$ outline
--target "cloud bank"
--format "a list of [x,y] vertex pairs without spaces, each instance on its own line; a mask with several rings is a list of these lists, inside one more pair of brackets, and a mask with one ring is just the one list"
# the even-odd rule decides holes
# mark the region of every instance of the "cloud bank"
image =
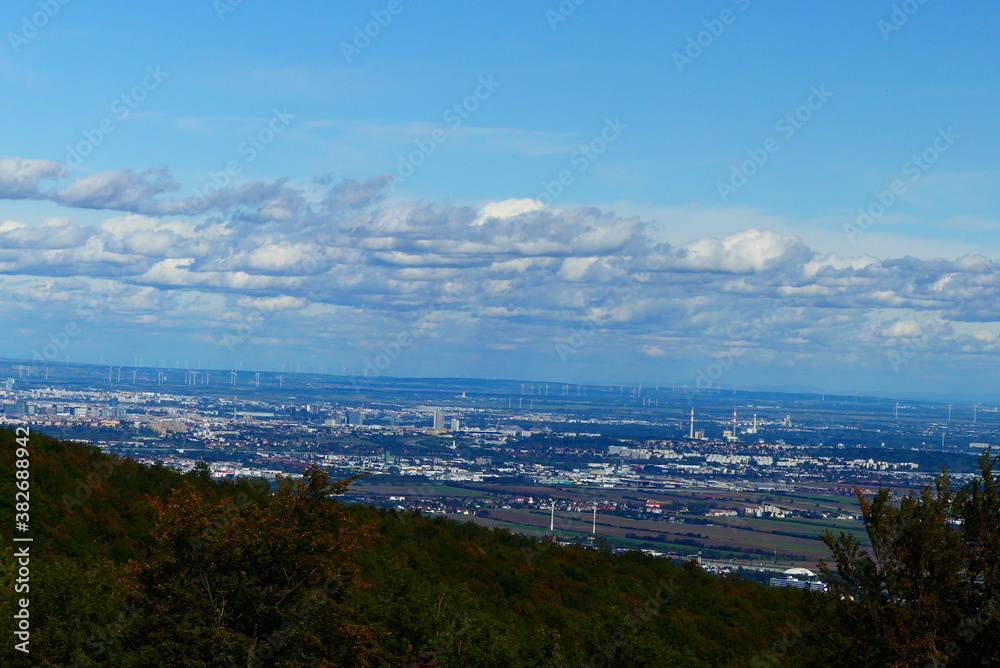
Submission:
[[[534,200],[510,199],[473,207],[437,202],[387,200],[389,177],[294,184],[285,179],[212,189],[200,196],[184,197],[168,169],[114,170],[69,180],[61,165],[49,161],[0,157],[0,199],[50,201],[66,209],[66,215],[34,224],[8,220],[0,225],[0,288],[7,317],[53,323],[68,305],[91,305],[97,328],[162,333],[203,346],[223,346],[240,329],[240,345],[282,346],[364,357],[395,332],[410,331],[439,350],[511,351],[552,366],[598,361],[611,350],[654,361],[709,358],[715,351],[737,350],[760,363],[815,359],[846,361],[882,358],[907,346],[929,355],[979,355],[997,351],[996,323],[1000,320],[997,264],[979,255],[945,259],[845,257],[817,252],[796,237],[755,229],[678,246],[653,239],[643,221],[592,208],[547,209]],[[75,209],[105,210],[108,217],[96,227],[74,221]],[[556,355],[557,346],[569,342],[571,354]],[[528,367],[513,375],[530,376]]]

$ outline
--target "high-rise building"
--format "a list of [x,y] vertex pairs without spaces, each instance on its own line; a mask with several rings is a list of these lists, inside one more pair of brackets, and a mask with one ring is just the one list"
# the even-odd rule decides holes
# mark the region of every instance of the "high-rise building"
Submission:
[[16,402],[4,404],[4,413],[7,415],[16,416],[25,415],[27,412],[27,405],[25,401],[16,401]]
[[460,422],[457,418],[453,418],[450,422],[450,431],[455,432],[459,431],[460,426]]
[[444,431],[445,427],[444,416],[443,411],[439,410],[435,410],[433,416],[433,429],[438,432]]

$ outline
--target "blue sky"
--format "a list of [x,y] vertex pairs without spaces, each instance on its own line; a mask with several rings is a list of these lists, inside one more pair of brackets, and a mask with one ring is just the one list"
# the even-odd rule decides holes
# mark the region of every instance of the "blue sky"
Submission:
[[[403,336],[408,342],[379,374],[511,376],[581,383],[668,379],[906,393],[992,392],[993,356],[1000,347],[996,293],[998,232],[997,7],[969,2],[766,3],[750,0],[671,5],[582,2],[294,3],[185,1],[153,5],[7,2],[1,11],[0,76],[8,102],[0,110],[0,221],[0,300],[8,326],[0,339],[6,356],[83,360],[125,358],[200,360],[203,366],[277,368],[284,363],[360,373]],[[367,43],[353,40],[374,14],[385,23]],[[859,228],[858,209],[880,213]],[[735,330],[771,314],[762,327]]]

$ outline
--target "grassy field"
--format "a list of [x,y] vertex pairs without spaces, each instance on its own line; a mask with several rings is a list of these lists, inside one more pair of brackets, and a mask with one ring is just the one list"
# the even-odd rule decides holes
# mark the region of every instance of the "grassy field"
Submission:
[[[639,519],[598,512],[596,533],[615,547],[647,548],[680,555],[703,553],[714,558],[785,564],[813,568],[820,559],[829,560],[831,555],[819,536],[826,531],[853,533],[866,545],[867,539],[862,523],[856,520],[793,518],[760,518],[742,515],[746,505],[771,504],[792,512],[860,513],[856,497],[813,492],[762,491],[758,492],[733,491],[702,487],[652,491],[629,489],[584,488],[576,486],[554,486],[448,485],[425,483],[415,485],[379,484],[377,477],[369,477],[351,486],[352,493],[376,498],[380,496],[402,496],[432,500],[483,498],[501,502],[514,496],[533,497],[536,501],[551,499],[577,503],[612,502],[644,505],[647,500],[659,501],[667,507],[723,508],[736,510],[742,514],[735,517],[708,517],[691,513],[681,513],[675,522],[652,514]],[[487,516],[451,514],[454,519],[531,535],[549,534],[550,516],[548,511],[532,508],[490,508]],[[586,542],[591,534],[593,517],[589,511],[581,512],[556,510],[555,533],[561,538]]]

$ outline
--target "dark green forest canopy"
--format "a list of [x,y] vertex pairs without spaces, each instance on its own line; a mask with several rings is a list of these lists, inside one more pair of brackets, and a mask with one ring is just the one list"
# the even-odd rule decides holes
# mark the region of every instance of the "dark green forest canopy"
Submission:
[[[341,504],[334,495],[349,485],[313,468],[300,480],[285,479],[275,493],[261,481],[212,482],[204,469],[185,474],[109,456],[92,447],[31,434],[32,626],[30,665],[6,642],[0,656],[4,665],[211,666],[699,666],[836,665],[852,654],[877,661],[868,665],[906,665],[913,656],[929,656],[953,639],[963,642],[949,665],[984,656],[983,639],[995,635],[995,611],[987,608],[989,593],[956,606],[949,619],[894,618],[903,605],[900,600],[869,598],[897,576],[884,561],[870,568],[843,538],[827,537],[839,561],[827,575],[836,581],[836,593],[828,595],[770,588],[742,580],[708,575],[692,564],[682,566],[636,552],[617,556],[605,550],[568,547],[445,519]],[[981,487],[958,492],[947,508],[974,514],[975,547],[956,555],[950,542],[930,573],[936,578],[960,563],[995,579],[995,514],[991,521],[989,477]],[[0,478],[3,486],[2,527],[13,526],[14,433],[0,430]],[[4,618],[13,605],[10,542],[4,541]],[[870,531],[898,525],[901,537],[914,521],[892,517],[869,520]],[[956,534],[952,514],[928,511],[920,517]],[[885,633],[888,623],[920,629],[919,642]],[[962,616],[984,610],[970,625],[957,630]],[[928,492],[914,507],[925,508],[938,492]],[[944,580],[975,588],[980,580]],[[893,556],[895,569],[910,563],[902,556]],[[856,568],[869,579],[851,580]]]

